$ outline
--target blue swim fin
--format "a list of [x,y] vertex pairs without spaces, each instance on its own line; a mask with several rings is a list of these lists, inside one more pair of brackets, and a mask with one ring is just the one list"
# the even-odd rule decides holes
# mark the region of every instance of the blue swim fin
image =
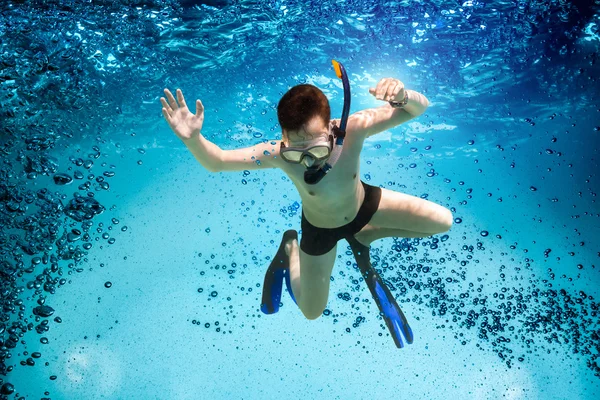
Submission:
[[353,237],[347,237],[346,239],[350,245],[362,275],[375,301],[395,343],[398,348],[403,348],[402,334],[408,344],[412,344],[414,339],[413,333],[404,314],[398,305],[394,297],[379,275],[373,268],[370,261],[370,247],[365,246],[360,243]]
[[261,311],[266,314],[272,314],[278,312],[280,304],[283,280],[285,278],[287,288],[293,301],[296,302],[293,294],[290,280],[289,265],[289,257],[285,252],[285,247],[288,241],[295,239],[297,240],[297,231],[293,230],[289,230],[284,233],[280,246],[269,267],[265,275],[263,286],[262,300],[261,307]]

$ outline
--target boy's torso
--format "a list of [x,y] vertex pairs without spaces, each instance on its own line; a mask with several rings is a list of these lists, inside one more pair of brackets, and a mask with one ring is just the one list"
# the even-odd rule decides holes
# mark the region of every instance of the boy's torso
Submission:
[[305,167],[299,164],[291,164],[284,161],[279,157],[280,163],[278,167],[282,169],[295,185],[302,200],[302,207],[306,218],[312,225],[323,228],[334,228],[345,225],[353,220],[357,214],[364,198],[364,190],[360,180],[359,168],[360,164],[360,154],[364,140],[359,140],[347,136],[344,141],[342,153],[337,163],[318,184],[310,185],[304,182]]

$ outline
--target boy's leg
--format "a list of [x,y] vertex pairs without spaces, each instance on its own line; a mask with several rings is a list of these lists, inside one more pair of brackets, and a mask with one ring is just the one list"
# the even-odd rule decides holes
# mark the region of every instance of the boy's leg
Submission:
[[294,239],[286,244],[285,251],[289,258],[290,278],[290,284],[287,290],[292,289],[293,295],[297,305],[300,303],[301,291],[301,287],[299,278],[300,274],[299,245],[297,239]]
[[[377,210],[369,221],[369,225],[380,228],[396,229],[407,231],[427,233],[427,236],[448,231],[453,223],[453,217],[450,210],[440,205],[418,197],[386,189],[381,187],[381,198],[379,202]],[[395,235],[401,237],[403,235]]]
[[292,298],[305,316],[309,319],[316,319],[321,315],[327,304],[331,272],[335,263],[336,251],[336,245],[329,251],[322,255],[314,256],[306,253],[299,247],[296,230],[289,230],[284,233],[278,250],[265,274],[262,297],[261,310],[266,314],[272,314],[278,311],[281,298],[283,281],[285,278],[287,287]]
[[328,299],[331,273],[335,263],[337,245],[333,247],[330,251],[322,255],[315,256],[305,253],[300,247],[297,240],[292,240],[286,248],[286,251],[289,255],[290,275],[293,294],[300,309],[306,318],[311,320],[319,318],[326,307]]

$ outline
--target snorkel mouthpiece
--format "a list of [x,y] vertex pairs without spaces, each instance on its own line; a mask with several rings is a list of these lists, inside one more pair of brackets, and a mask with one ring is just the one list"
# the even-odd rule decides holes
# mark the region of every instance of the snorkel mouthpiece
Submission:
[[327,174],[336,163],[341,155],[343,143],[346,132],[346,127],[350,108],[351,96],[349,80],[347,74],[343,65],[335,60],[332,60],[333,67],[338,78],[342,79],[344,94],[344,102],[342,115],[339,127],[334,127],[333,131],[335,138],[335,143],[330,158],[326,164],[319,168],[310,167],[312,169],[307,170],[304,175],[305,183],[310,184],[316,184]]

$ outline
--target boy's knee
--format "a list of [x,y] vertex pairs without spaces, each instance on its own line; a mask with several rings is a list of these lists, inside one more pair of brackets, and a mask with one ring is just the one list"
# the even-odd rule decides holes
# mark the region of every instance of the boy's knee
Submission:
[[304,316],[309,320],[315,320],[319,318],[322,314],[322,312],[318,314],[317,314],[304,313]]
[[324,309],[318,312],[317,312],[314,310],[301,310],[304,316],[309,320],[315,320],[322,316]]
[[444,214],[444,220],[442,224],[442,231],[439,233],[448,231],[452,227],[454,220],[452,212],[448,209],[445,209]]

